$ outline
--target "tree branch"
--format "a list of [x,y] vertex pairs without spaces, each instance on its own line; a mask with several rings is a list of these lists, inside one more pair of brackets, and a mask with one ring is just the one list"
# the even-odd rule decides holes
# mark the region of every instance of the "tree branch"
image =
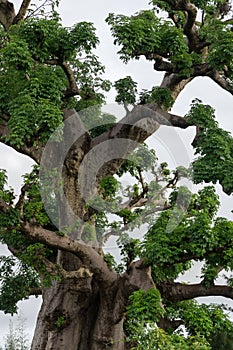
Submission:
[[71,68],[67,63],[68,62],[63,61],[60,65],[66,75],[69,82],[69,87],[64,93],[65,97],[71,97],[77,95],[79,95],[79,89],[77,86],[75,78],[73,72]]
[[[111,161],[108,162],[102,166],[98,173],[97,181],[100,181],[104,177],[115,174],[120,167],[124,159],[137,147],[138,143],[142,143],[158,129],[160,125],[174,126],[184,128],[191,126],[184,118],[164,111],[155,104],[147,104],[145,105],[138,105],[119,122],[106,132],[95,138],[91,142],[91,149],[93,149],[99,145],[104,145],[106,140],[109,144],[110,141],[119,139],[119,143],[114,147],[118,147],[117,153],[112,155]],[[123,138],[124,142],[120,142]]]
[[69,87],[64,91],[64,97],[68,98],[76,95],[79,95],[79,89],[76,83],[76,81],[72,70],[68,63],[65,61],[61,61],[58,59],[52,59],[45,62],[45,63],[49,65],[59,65],[63,70],[67,78],[69,83]]
[[177,282],[167,281],[162,283],[157,286],[161,293],[163,298],[169,301],[175,302],[179,302],[179,301],[191,299],[199,297],[210,296],[220,296],[228,298],[233,299],[233,288],[228,286],[220,285],[212,285],[206,288],[202,283],[198,284],[184,284]]
[[227,79],[224,75],[217,71],[212,71],[209,75],[209,77],[221,87],[225,90],[229,92],[229,93],[233,95],[233,86]]
[[165,317],[166,318],[161,318],[157,323],[158,327],[166,331],[172,330],[174,331],[180,326],[183,324],[183,321],[179,319],[180,320],[171,320]]
[[111,283],[115,282],[117,278],[117,274],[109,269],[107,265],[103,259],[95,250],[88,246],[83,243],[73,240],[68,237],[62,237],[55,233],[55,232],[44,229],[42,227],[31,224],[27,222],[21,222],[21,230],[23,234],[31,240],[45,244],[54,248],[73,253],[79,257],[85,266],[89,267],[90,271],[103,280],[107,281]]
[[165,61],[164,61],[162,57],[158,55],[155,55],[154,58],[155,62],[154,65],[154,69],[158,71],[164,71],[172,73],[176,72],[175,71],[175,67],[172,63]]
[[197,43],[199,42],[199,38],[195,24],[197,13],[197,8],[192,3],[186,2],[185,6],[184,7],[185,11],[187,11],[187,19],[185,24],[184,25],[183,30],[184,28],[184,33],[187,37],[188,38],[190,51],[197,51]]
[[23,0],[20,7],[19,11],[16,16],[15,16],[13,20],[13,24],[17,24],[19,21],[23,20],[25,16],[31,1],[32,0]]

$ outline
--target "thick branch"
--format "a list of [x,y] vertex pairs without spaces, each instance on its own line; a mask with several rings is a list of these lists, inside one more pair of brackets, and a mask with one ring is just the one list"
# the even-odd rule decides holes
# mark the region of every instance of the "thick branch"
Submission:
[[227,79],[224,75],[217,71],[214,71],[209,74],[209,77],[221,87],[225,90],[232,94],[233,96],[233,86]]
[[195,298],[199,297],[210,296],[220,296],[228,298],[233,299],[233,288],[228,286],[220,285],[212,285],[207,288],[202,284],[182,284],[182,283],[166,281],[157,286],[161,293],[163,298],[169,301],[176,302]]
[[[116,173],[116,172],[120,167],[123,161],[138,145],[138,143],[142,143],[158,129],[160,125],[174,126],[184,128],[191,126],[185,119],[179,116],[166,112],[159,108],[157,104],[149,104],[145,105],[138,105],[119,122],[108,131],[93,139],[91,145],[91,149],[103,145],[103,150],[101,155],[102,159],[112,158],[103,165],[98,174],[98,181],[102,178]],[[107,142],[111,148],[105,146]],[[103,152],[108,152],[104,155]],[[114,141],[114,147],[112,146]]]
[[184,33],[187,37],[188,38],[190,51],[196,51],[197,44],[199,41],[199,39],[197,31],[195,24],[197,14],[197,10],[195,6],[191,3],[186,3],[186,5],[184,7],[187,12],[187,19],[185,24],[184,25]]
[[68,237],[62,237],[56,234],[55,232],[44,229],[42,227],[22,222],[21,227],[22,233],[30,239],[38,242],[43,243],[54,248],[73,253],[79,257],[82,260],[83,264],[89,267],[90,271],[100,278],[111,283],[115,281],[117,277],[116,272],[110,271],[107,265],[102,258],[95,250],[88,246],[82,243],[73,240]]
[[32,0],[23,0],[20,7],[19,11],[15,17],[13,21],[13,24],[15,24],[24,19],[25,16],[31,1]]
[[175,67],[172,63],[165,61],[164,61],[162,57],[158,55],[155,55],[154,59],[155,61],[154,65],[154,69],[158,71],[164,71],[172,73],[176,72],[175,71]]

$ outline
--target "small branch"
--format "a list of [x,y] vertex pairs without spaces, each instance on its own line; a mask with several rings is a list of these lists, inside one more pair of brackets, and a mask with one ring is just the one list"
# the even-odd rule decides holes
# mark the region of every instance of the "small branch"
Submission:
[[222,23],[227,24],[233,24],[233,18],[229,18],[231,19],[228,19],[222,22]]
[[22,218],[23,216],[23,209],[25,197],[27,190],[28,192],[29,186],[30,185],[26,184],[21,188],[21,192],[17,203],[16,202],[15,208],[19,210],[21,215]]
[[45,6],[48,1],[49,0],[45,0],[44,2],[33,11],[26,17],[29,18],[35,16],[40,10],[41,9]]
[[148,104],[143,106],[146,107],[157,112],[160,116],[160,118],[157,118],[157,121],[162,125],[172,126],[177,127],[183,129],[185,129],[193,125],[189,123],[183,117],[167,112],[163,110],[155,104]]
[[17,24],[19,21],[23,20],[25,16],[31,1],[32,0],[23,0],[20,7],[19,11],[15,17],[13,21],[13,24]]
[[77,86],[75,78],[72,70],[70,66],[64,61],[60,64],[60,65],[67,77],[69,82],[69,87],[64,93],[65,97],[71,97],[77,95],[79,95],[79,90]]
[[[101,246],[102,248],[104,244],[111,236],[115,236],[119,237],[122,233],[126,232],[129,228],[129,224],[125,224],[120,230],[116,231],[117,230],[112,230],[108,232],[102,237]],[[141,217],[141,224],[146,223],[146,218],[150,215],[154,214],[161,211],[169,209],[172,206],[169,204],[164,204],[166,205],[158,206],[155,208],[144,212]]]

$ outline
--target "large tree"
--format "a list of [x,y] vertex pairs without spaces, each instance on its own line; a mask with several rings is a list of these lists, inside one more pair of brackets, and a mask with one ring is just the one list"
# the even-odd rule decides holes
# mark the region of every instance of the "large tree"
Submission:
[[[220,296],[233,299],[232,277],[228,274],[223,285],[215,282],[222,271],[231,271],[233,267],[233,223],[225,218],[217,217],[219,199],[212,184],[220,183],[227,196],[232,194],[233,142],[230,134],[219,127],[212,107],[194,99],[187,116],[179,116],[170,112],[173,104],[187,84],[197,77],[208,77],[229,93],[233,94],[233,37],[230,1],[220,0],[186,0],[150,1],[151,9],[130,16],[110,14],[107,19],[115,43],[120,47],[119,58],[125,62],[143,56],[150,62],[153,69],[164,73],[161,85],[137,92],[137,83],[129,76],[115,81],[116,101],[124,107],[125,116],[121,119],[103,110],[104,95],[110,88],[110,82],[103,78],[104,67],[95,55],[94,50],[99,43],[93,25],[82,21],[69,28],[63,27],[56,9],[57,1],[45,1],[42,6],[30,8],[31,0],[23,0],[18,13],[15,13],[14,4],[6,0],[0,0],[0,81],[0,141],[36,161],[32,173],[24,175],[24,184],[17,200],[12,189],[6,188],[7,176],[4,170],[0,171],[0,238],[13,255],[1,258],[1,285],[0,308],[8,313],[15,313],[17,301],[33,295],[42,295],[42,301],[31,349],[67,349],[71,350],[118,349],[209,349],[233,331],[233,327],[222,306],[197,304],[195,298],[203,296]],[[192,143],[196,156],[190,168],[186,169],[180,164],[176,169],[168,170],[167,159],[157,160],[156,150],[149,149],[144,142],[161,126],[181,129],[196,127],[196,135]],[[179,274],[189,269],[194,261],[203,263],[201,283],[185,284],[176,281]],[[122,260],[119,265],[103,247],[112,236],[116,237]],[[182,177],[191,177],[196,184],[207,183],[196,193],[191,193],[189,189],[179,184]],[[135,227],[145,233],[141,240],[134,237]],[[186,336],[176,331],[182,324],[186,330]],[[130,185],[123,187],[125,176]]]

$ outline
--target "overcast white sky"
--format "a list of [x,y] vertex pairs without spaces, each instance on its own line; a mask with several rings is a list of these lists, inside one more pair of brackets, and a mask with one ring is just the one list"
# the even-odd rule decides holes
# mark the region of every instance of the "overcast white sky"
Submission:
[[[99,47],[97,53],[106,66],[106,77],[113,81],[127,75],[131,75],[133,79],[139,83],[139,88],[150,89],[152,86],[159,85],[163,74],[153,71],[153,63],[147,62],[143,59],[124,65],[116,55],[117,48],[113,46],[109,28],[105,22],[105,19],[110,12],[128,14],[132,14],[140,10],[148,7],[146,0],[100,0],[96,1],[90,0],[81,1],[73,0],[61,0],[60,12],[64,25],[70,26],[79,21],[89,21],[94,22],[101,42]],[[184,115],[189,109],[189,105],[194,98],[199,98],[205,103],[212,105],[216,110],[217,118],[221,126],[233,133],[232,112],[233,101],[231,95],[221,90],[217,85],[207,78],[200,78],[193,80],[189,85],[181,94],[173,109],[176,114]],[[21,181],[21,175],[29,170],[32,162],[29,158],[18,154],[4,145],[0,145],[0,168],[4,168],[8,170],[9,180],[9,185],[15,187],[18,192]],[[28,301],[20,302],[19,305],[26,319],[27,333],[32,335],[39,306],[39,300],[32,298]],[[163,137],[164,130],[162,128],[156,136],[152,136],[149,144],[160,143],[160,148],[168,148],[168,156],[173,156],[169,143],[165,144]],[[233,218],[230,212],[232,208],[232,197],[221,194],[224,204],[219,214]],[[0,346],[3,342],[3,337],[8,329],[9,316],[0,312]],[[193,129],[186,132],[182,131],[176,131],[180,137],[186,140],[191,140],[193,136]],[[12,0],[18,10],[21,1],[17,0]],[[187,143],[187,150],[188,154],[192,154],[191,148]],[[114,102],[113,95],[109,95],[109,103]],[[0,255],[5,252],[3,246],[0,250]],[[169,137],[171,141],[171,133]]]

